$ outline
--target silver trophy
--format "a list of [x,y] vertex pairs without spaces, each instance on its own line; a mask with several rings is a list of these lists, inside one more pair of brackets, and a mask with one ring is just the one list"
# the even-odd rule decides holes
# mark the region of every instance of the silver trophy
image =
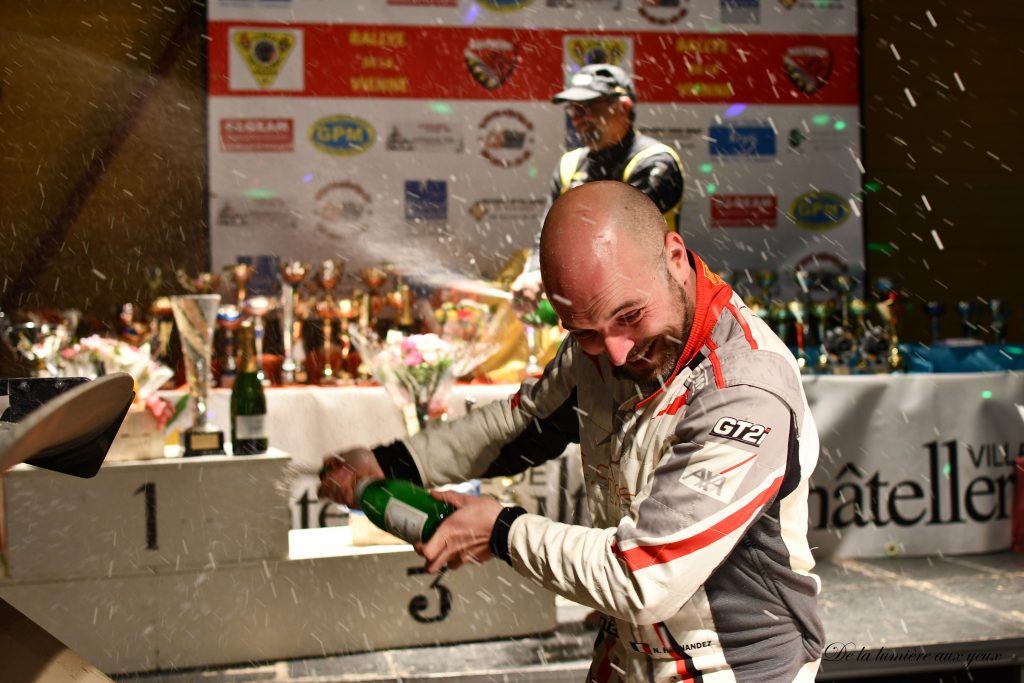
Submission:
[[192,426],[183,433],[184,457],[224,454],[224,434],[210,422],[208,411],[208,394],[212,379],[211,366],[211,356],[218,309],[221,298],[219,294],[177,295],[170,298],[175,322],[178,328],[186,369],[186,376],[192,401]]

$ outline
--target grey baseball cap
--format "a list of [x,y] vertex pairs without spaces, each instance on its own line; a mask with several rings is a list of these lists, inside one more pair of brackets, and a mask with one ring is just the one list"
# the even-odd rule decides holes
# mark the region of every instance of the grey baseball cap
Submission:
[[552,99],[553,103],[576,102],[582,102],[613,95],[626,95],[635,102],[636,98],[631,77],[620,67],[608,64],[593,64],[582,67],[570,80],[570,87],[556,94]]

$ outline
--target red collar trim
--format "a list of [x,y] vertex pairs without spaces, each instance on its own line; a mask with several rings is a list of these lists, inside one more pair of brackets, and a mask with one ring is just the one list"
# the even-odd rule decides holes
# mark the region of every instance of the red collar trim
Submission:
[[[664,385],[668,385],[693,358],[700,349],[706,344],[721,313],[732,297],[731,287],[715,273],[693,252],[688,250],[692,268],[696,277],[696,290],[693,322],[683,351],[671,375],[665,379]],[[662,391],[664,387],[659,387],[653,393],[636,404],[633,409],[640,409]]]

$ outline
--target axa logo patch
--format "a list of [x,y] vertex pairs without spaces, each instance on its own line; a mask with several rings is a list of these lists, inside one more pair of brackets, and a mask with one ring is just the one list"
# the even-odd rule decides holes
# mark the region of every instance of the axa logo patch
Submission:
[[725,503],[731,502],[757,455],[724,444],[711,442],[707,444],[699,453],[700,460],[689,463],[679,478],[680,483],[697,492]]
[[760,446],[764,439],[771,431],[770,427],[726,416],[719,419],[712,429],[711,434],[725,438],[732,439],[748,445]]

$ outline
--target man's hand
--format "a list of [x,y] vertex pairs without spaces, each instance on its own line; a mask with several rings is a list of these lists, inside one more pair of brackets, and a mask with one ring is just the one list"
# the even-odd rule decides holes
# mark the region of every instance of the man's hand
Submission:
[[358,508],[355,498],[355,488],[358,481],[364,478],[385,478],[384,473],[372,452],[365,448],[356,448],[329,455],[324,458],[321,474],[321,482],[317,492],[318,498],[325,498],[352,508]]
[[455,513],[444,519],[428,542],[424,544],[417,543],[414,547],[427,561],[426,568],[429,573],[435,573],[446,565],[451,569],[456,569],[467,562],[480,564],[494,557],[489,545],[492,530],[502,508],[501,504],[492,498],[472,496],[451,491],[430,491],[433,497],[457,508]]
[[543,292],[543,284],[540,270],[522,272],[511,285],[511,292],[513,296],[512,305],[514,311],[520,315],[533,312],[537,305]]

